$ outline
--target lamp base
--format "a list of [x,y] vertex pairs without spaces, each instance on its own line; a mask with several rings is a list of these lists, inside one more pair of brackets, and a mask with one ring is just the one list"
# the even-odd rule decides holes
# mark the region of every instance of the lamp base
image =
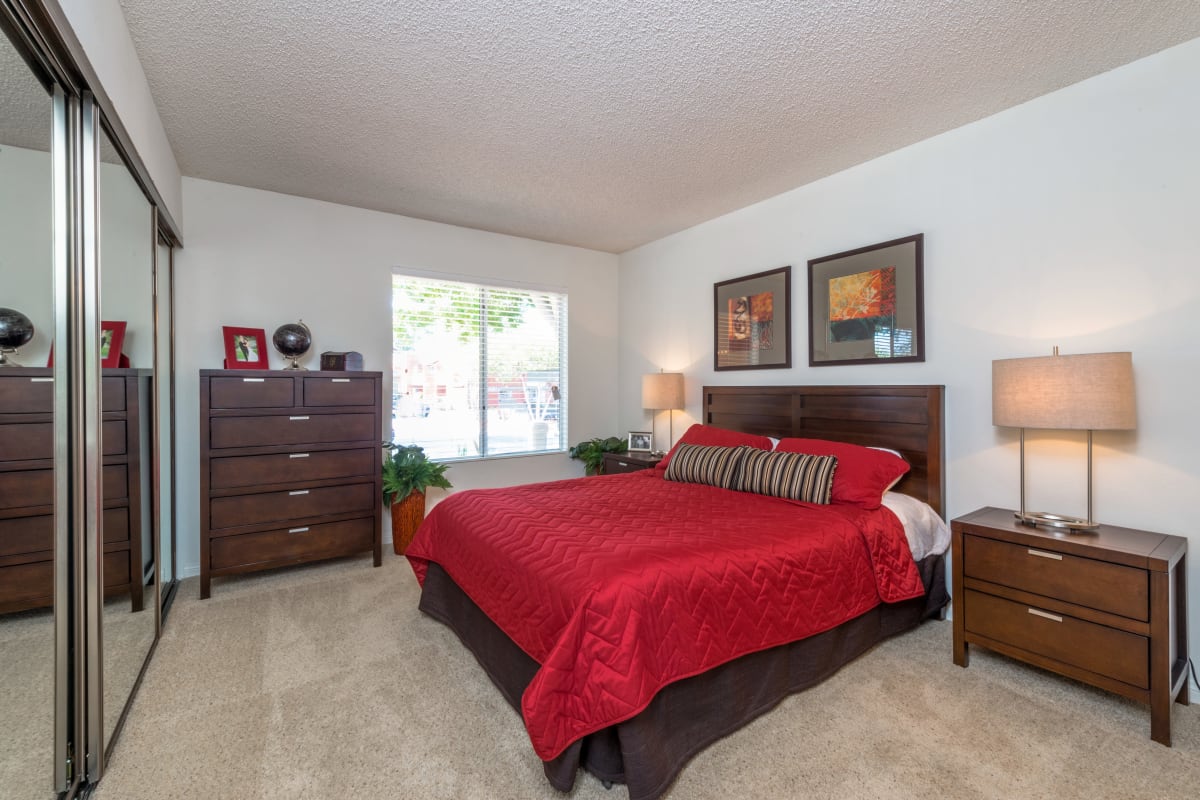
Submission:
[[1041,526],[1063,530],[1067,532],[1084,532],[1094,530],[1099,527],[1099,523],[1074,517],[1042,512],[1024,512],[1018,511],[1013,514],[1022,524],[1033,527]]

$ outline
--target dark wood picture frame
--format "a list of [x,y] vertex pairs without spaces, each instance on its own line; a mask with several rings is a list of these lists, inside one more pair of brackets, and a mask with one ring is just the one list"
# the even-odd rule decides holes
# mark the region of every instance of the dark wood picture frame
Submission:
[[269,369],[266,342],[265,329],[227,326],[222,326],[225,354],[225,361],[224,365],[226,369]]
[[916,234],[808,261],[808,333],[810,366],[925,362],[923,255],[923,234]]
[[126,331],[127,321],[101,321],[100,349],[101,368],[116,368],[121,366],[122,349]]
[[714,366],[715,371],[759,369],[786,369],[791,367],[791,265],[715,283],[714,290]]

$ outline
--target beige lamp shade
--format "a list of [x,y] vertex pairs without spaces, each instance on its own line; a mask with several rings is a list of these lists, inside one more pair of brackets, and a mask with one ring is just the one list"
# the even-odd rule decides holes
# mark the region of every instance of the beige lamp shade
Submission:
[[644,374],[642,381],[642,407],[646,409],[663,410],[672,410],[684,408],[684,376],[680,373],[660,373]]
[[1131,352],[1110,352],[997,360],[992,362],[992,398],[993,424],[997,426],[1039,429],[1084,430],[1126,430],[1136,428],[1136,410]]

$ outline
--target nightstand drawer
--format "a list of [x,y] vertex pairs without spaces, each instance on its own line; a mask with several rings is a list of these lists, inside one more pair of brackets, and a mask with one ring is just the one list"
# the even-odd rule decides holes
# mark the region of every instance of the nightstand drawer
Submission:
[[964,572],[966,576],[1018,589],[1142,621],[1149,620],[1149,578],[1145,570],[1054,552],[1048,549],[1032,548],[969,535],[964,536]]
[[971,590],[965,590],[965,626],[969,632],[1136,686],[1144,689],[1149,687],[1149,643],[1144,637],[1028,606]]

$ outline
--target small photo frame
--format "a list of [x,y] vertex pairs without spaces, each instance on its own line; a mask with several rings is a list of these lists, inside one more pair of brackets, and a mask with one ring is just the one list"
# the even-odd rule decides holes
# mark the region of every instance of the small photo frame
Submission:
[[714,284],[714,367],[715,371],[780,368],[791,368],[791,317],[790,312],[791,266],[776,269],[720,282]]
[[121,366],[123,344],[127,325],[126,321],[101,321],[100,350],[101,368],[116,368]]
[[265,329],[222,326],[225,352],[225,369],[268,369]]
[[923,283],[923,234],[917,234],[808,261],[809,301],[809,366],[918,362],[925,362]]
[[628,435],[628,443],[627,450],[630,452],[651,452],[652,448],[652,433],[643,431],[630,431]]

